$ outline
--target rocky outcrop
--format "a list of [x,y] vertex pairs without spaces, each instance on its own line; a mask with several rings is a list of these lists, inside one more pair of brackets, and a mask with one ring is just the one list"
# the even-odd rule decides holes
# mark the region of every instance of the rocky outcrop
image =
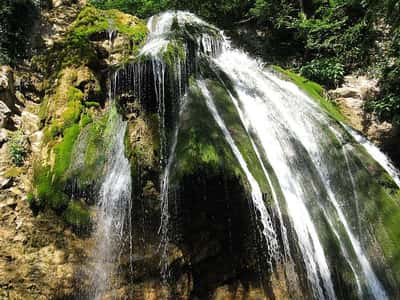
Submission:
[[379,91],[377,80],[370,79],[366,76],[356,76],[350,75],[345,77],[345,81],[342,86],[334,90],[329,91],[330,97],[336,102],[344,116],[346,116],[350,125],[361,132],[390,155],[398,166],[400,163],[400,147],[397,141],[400,136],[400,129],[398,125],[385,121],[381,122],[374,114],[367,113],[364,108],[365,102],[377,96]]
[[75,266],[82,263],[87,242],[79,238],[65,226],[59,217],[49,212],[35,217],[27,202],[27,194],[30,188],[29,177],[25,173],[26,169],[15,170],[9,169],[7,176],[13,176],[11,186],[7,189],[2,188],[0,196],[0,299],[53,299],[60,295],[67,295],[72,292]]
[[14,79],[14,73],[11,67],[7,66],[0,66],[0,128],[13,129],[15,128],[15,122],[13,118],[15,115],[20,113],[21,103],[16,96],[16,91]]

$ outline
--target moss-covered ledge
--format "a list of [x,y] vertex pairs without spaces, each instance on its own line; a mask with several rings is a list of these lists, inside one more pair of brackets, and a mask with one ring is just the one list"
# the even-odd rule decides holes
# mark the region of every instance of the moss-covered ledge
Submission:
[[322,86],[317,83],[310,80],[292,71],[288,70],[276,65],[272,65],[271,69],[280,75],[285,79],[290,81],[297,85],[300,89],[304,92],[317,103],[335,120],[340,122],[347,123],[346,117],[342,114],[337,106],[331,100],[327,99],[325,90]]
[[35,158],[32,191],[29,195],[28,200],[31,207],[36,213],[50,209],[61,215],[66,223],[79,230],[90,228],[90,206],[94,201],[93,196],[98,188],[105,162],[107,149],[109,142],[107,133],[113,125],[114,116],[118,113],[115,107],[110,108],[106,101],[108,73],[111,54],[121,60],[135,56],[146,38],[147,30],[146,23],[134,16],[115,10],[101,10],[87,4],[80,12],[76,19],[70,26],[64,38],[56,42],[47,54],[33,58],[33,65],[45,75],[45,95],[41,104],[40,113],[42,128],[44,134],[41,153]]

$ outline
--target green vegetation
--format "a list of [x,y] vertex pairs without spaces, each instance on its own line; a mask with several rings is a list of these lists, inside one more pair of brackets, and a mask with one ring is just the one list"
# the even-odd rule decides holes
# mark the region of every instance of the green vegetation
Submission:
[[27,154],[26,139],[23,134],[24,133],[20,130],[16,131],[18,132],[13,133],[10,140],[9,147],[9,154],[13,163],[17,166],[22,166],[24,163]]
[[383,120],[400,122],[400,92],[398,82],[400,71],[400,6],[396,0],[375,1],[371,0],[336,0],[332,1],[310,0],[293,1],[289,0],[257,0],[217,1],[137,0],[91,0],[92,5],[102,8],[114,8],[143,17],[168,9],[176,9],[189,10],[218,25],[231,29],[231,33],[240,43],[253,53],[272,63],[296,68],[304,76],[329,88],[340,84],[345,74],[352,72],[372,72],[380,81],[381,93],[366,105],[366,109],[377,114]]
[[178,160],[176,170],[176,181],[191,174],[195,174],[201,170],[207,174],[217,174],[221,168],[225,168],[236,176],[243,174],[229,147],[221,136],[220,129],[213,119],[197,86],[192,83],[185,110],[182,116],[183,121],[180,128],[176,153]]
[[385,120],[394,121],[398,124],[400,124],[400,87],[399,83],[400,73],[400,25],[392,31],[393,37],[390,43],[390,48],[389,52],[385,57],[383,63],[382,61],[380,86],[381,92],[375,99],[371,99],[366,105],[366,110],[375,112],[380,119]]
[[337,87],[343,81],[344,77],[344,65],[335,59],[314,59],[309,63],[301,67],[300,71],[303,76],[311,80],[318,81],[328,87]]
[[98,62],[98,54],[94,46],[91,42],[97,40],[101,37],[106,38],[109,30],[115,30],[125,38],[123,48],[121,50],[125,56],[134,55],[138,50],[144,41],[147,35],[147,29],[146,25],[143,21],[132,15],[125,14],[115,9],[105,10],[98,9],[90,5],[86,5],[80,12],[72,26],[63,40],[56,42],[52,48],[47,53],[33,57],[32,61],[36,68],[47,74],[50,78],[67,67],[76,67],[84,65],[91,66],[95,66]]
[[73,226],[74,228],[79,229],[85,229],[90,223],[90,215],[88,211],[88,208],[83,203],[76,201],[71,201],[68,205],[68,206],[64,213],[64,217],[67,223]]
[[55,157],[55,162],[53,170],[54,175],[58,178],[62,178],[67,170],[70,164],[71,160],[71,156],[75,140],[76,140],[80,132],[80,128],[78,124],[74,124],[65,130],[63,140],[58,144],[54,147]]
[[318,84],[288,70],[283,69],[278,66],[273,66],[274,70],[282,74],[292,81],[301,89],[306,93],[313,99],[332,117],[336,120],[342,122],[346,122],[345,118],[340,112],[334,103],[333,103],[324,97],[324,88]]
[[15,1],[5,0],[0,2],[0,33],[1,37],[0,42],[0,64],[16,64],[17,60],[27,58],[31,53],[31,46],[33,42],[31,34],[34,27],[33,26],[39,15],[39,8],[38,8],[40,1],[26,0],[21,0]]
[[173,66],[175,62],[178,58],[182,61],[184,61],[186,57],[186,54],[184,50],[183,45],[182,43],[178,41],[174,41],[169,43],[166,49],[163,53],[163,59],[166,64],[170,66]]
[[237,21],[246,14],[254,1],[243,0],[229,1],[230,0],[208,1],[200,1],[202,2],[183,0],[131,0],[91,0],[90,3],[102,9],[118,9],[122,11],[136,15],[140,17],[145,18],[165,10],[171,9],[188,10],[209,20],[220,25],[231,25],[233,21]]
[[150,0],[152,1],[144,0],[91,0],[90,3],[99,8],[104,9],[117,9],[143,18],[148,17],[154,14],[169,8],[169,1],[165,0]]
[[76,20],[72,29],[70,38],[77,43],[83,43],[89,40],[94,35],[100,33],[105,33],[111,29],[115,30],[122,34],[124,34],[137,45],[141,43],[145,39],[147,32],[146,24],[141,20],[133,16],[125,14],[115,9],[107,10],[99,10],[92,6],[88,6],[81,11]]
[[216,81],[209,81],[207,86],[211,90],[215,104],[219,112],[231,134],[236,144],[243,156],[253,176],[259,184],[263,192],[266,193],[269,189],[264,173],[245,128],[243,126],[237,111],[224,86],[222,86]]

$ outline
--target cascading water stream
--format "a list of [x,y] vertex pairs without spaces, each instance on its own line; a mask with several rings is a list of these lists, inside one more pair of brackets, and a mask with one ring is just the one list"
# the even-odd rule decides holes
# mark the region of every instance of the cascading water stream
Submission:
[[[106,137],[110,141],[107,155],[105,175],[99,191],[97,203],[95,233],[94,231],[95,247],[94,251],[95,259],[94,265],[91,275],[91,289],[90,294],[93,299],[98,300],[102,299],[107,294],[112,296],[114,292],[113,283],[114,277],[117,273],[116,265],[122,253],[124,246],[128,245],[130,260],[132,257],[132,202],[131,193],[132,183],[130,162],[125,155],[125,146],[124,142],[127,125],[127,123],[117,111],[115,102],[116,88],[116,72],[112,81],[110,76],[109,82],[108,97],[110,104],[107,125],[108,132],[104,133]],[[109,31],[110,45],[111,46],[114,31]]]
[[[235,86],[243,116],[247,119],[260,140],[267,157],[273,168],[278,178],[280,186],[284,195],[293,226],[299,238],[300,246],[305,262],[308,277],[313,288],[315,298],[325,298],[324,288],[328,298],[335,299],[335,294],[327,260],[316,229],[306,205],[306,198],[301,186],[297,180],[293,169],[288,163],[295,152],[286,125],[282,124],[281,115],[272,104],[267,102],[269,92],[268,88],[270,85],[258,68],[258,63],[239,50],[233,50],[228,46],[219,57],[215,59],[216,64],[226,73],[230,75]],[[322,287],[320,283],[320,275],[323,283]]]
[[291,261],[290,247],[287,235],[287,230],[283,219],[282,214],[279,203],[277,193],[273,184],[270,176],[261,157],[261,155],[251,135],[251,129],[250,122],[245,118],[240,109],[239,102],[232,94],[226,86],[221,78],[218,76],[219,81],[223,84],[227,91],[239,115],[241,121],[245,127],[247,133],[251,141],[252,147],[255,152],[264,174],[267,180],[268,185],[271,189],[272,197],[278,216],[280,225],[284,251],[284,259],[287,261]]
[[169,229],[169,222],[170,218],[169,209],[169,202],[170,180],[170,175],[173,165],[175,162],[175,157],[176,149],[178,141],[179,127],[179,122],[180,116],[185,107],[186,101],[186,94],[181,99],[179,116],[178,122],[174,130],[172,138],[172,142],[168,159],[167,164],[164,170],[161,181],[161,222],[159,230],[161,234],[160,248],[161,252],[161,275],[164,283],[168,283],[169,273],[168,259]]
[[[161,253],[161,273],[164,283],[167,283],[168,275],[169,274],[167,262],[168,259],[169,227],[170,214],[169,209],[169,177],[174,160],[175,150],[177,142],[179,127],[179,117],[171,138],[171,147],[167,146],[169,145],[166,123],[165,85],[167,64],[164,61],[163,54],[170,42],[167,36],[171,29],[174,18],[181,24],[191,21],[201,24],[208,24],[189,13],[165,12],[163,14],[151,17],[148,21],[147,25],[149,32],[149,36],[146,43],[140,51],[140,55],[146,57],[150,57],[153,71],[155,94],[158,106],[161,155],[160,160],[160,164],[164,169],[160,184],[161,216],[161,222],[159,232],[161,235],[160,247]],[[181,102],[178,106],[181,112],[184,104],[181,100],[186,98],[183,95],[186,89],[183,76],[186,76],[187,70],[186,62],[179,55],[174,58],[173,72],[177,90],[178,88],[177,98]],[[205,46],[202,47],[211,52],[217,48],[208,39],[204,38]],[[188,50],[184,49],[185,55]]]
[[259,185],[251,173],[240,151],[236,145],[223,120],[219,114],[208,89],[205,82],[202,80],[198,80],[197,83],[203,95],[206,99],[207,106],[216,122],[220,128],[226,140],[239,163],[250,185],[253,203],[260,215],[260,220],[263,225],[263,233],[270,253],[268,262],[272,270],[272,261],[275,260],[275,261],[279,260],[279,246],[277,238],[277,235],[273,226],[272,220],[265,206],[263,199],[261,190]]
[[95,257],[96,261],[93,273],[93,299],[101,299],[104,293],[112,291],[112,281],[116,271],[115,266],[120,254],[121,247],[126,239],[131,237],[131,215],[132,211],[131,196],[131,181],[130,164],[124,153],[124,139],[127,124],[122,119],[115,110],[115,114],[111,113],[110,118],[115,118],[108,121],[113,123],[112,127],[111,144],[108,156],[106,174],[99,193],[98,206],[96,217],[96,230],[94,234],[96,243],[95,250]]
[[357,142],[361,144],[372,157],[384,168],[393,179],[400,188],[400,172],[393,164],[387,156],[375,145],[369,141],[363,136],[345,124],[341,124],[353,137]]
[[[292,84],[285,82],[261,69],[258,62],[249,58],[246,54],[238,50],[232,49],[228,43],[223,53],[214,60],[220,69],[230,76],[238,96],[239,105],[235,105],[248,121],[257,134],[270,163],[276,173],[287,203],[288,211],[299,239],[309,278],[312,282],[315,298],[336,298],[330,274],[328,263],[311,216],[308,212],[307,201],[302,182],[305,178],[289,163],[296,152],[293,141],[300,142],[308,153],[320,177],[325,184],[323,188],[327,193],[329,200],[334,207],[341,223],[344,227],[362,270],[369,291],[377,299],[386,299],[386,294],[374,273],[359,243],[353,234],[335,196],[335,193],[330,185],[328,160],[322,147],[325,141],[320,129],[322,125],[328,125],[328,121],[314,103]],[[325,294],[319,284],[318,273],[322,277]],[[338,236],[336,229],[332,228],[333,232]],[[330,217],[324,210],[325,218]],[[360,275],[355,274],[357,282]],[[327,220],[332,227],[333,222]],[[351,268],[355,271],[354,266],[350,264]],[[343,243],[340,242],[343,251]]]
[[[325,190],[327,191],[329,200],[333,205],[341,224],[344,228],[361,267],[365,282],[370,293],[376,299],[387,299],[386,293],[372,268],[360,243],[355,236],[337,198],[337,194],[341,192],[331,185],[331,181],[329,167],[335,164],[328,162],[331,158],[321,146],[325,143],[327,137],[318,133],[318,129],[323,124],[329,125],[329,121],[318,110],[312,109],[314,105],[307,110],[309,117],[309,121],[308,126],[314,126],[308,130],[312,134],[307,134],[305,130],[300,127],[298,122],[292,130],[302,137],[301,141],[309,153],[311,158],[315,165],[320,176],[325,184]],[[301,98],[307,98],[296,86],[293,85],[285,90],[296,92],[292,96],[297,95]],[[331,131],[339,140],[343,140],[343,136],[336,130],[331,127],[329,127]],[[274,79],[275,83],[284,88],[291,84],[284,82],[279,79]],[[354,203],[358,203],[357,195],[353,193],[353,199]],[[355,183],[352,180],[352,174],[348,174],[352,185]],[[345,160],[349,158],[344,153]],[[351,186],[354,192],[355,186]],[[355,276],[361,278],[361,274]],[[315,121],[312,122],[314,117]],[[305,100],[303,103],[307,103]]]

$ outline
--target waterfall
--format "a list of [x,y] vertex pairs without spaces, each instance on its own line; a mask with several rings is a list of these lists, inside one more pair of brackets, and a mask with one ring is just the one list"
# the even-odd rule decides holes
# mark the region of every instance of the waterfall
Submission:
[[161,199],[161,221],[159,231],[161,234],[160,249],[161,247],[161,275],[164,283],[168,283],[169,276],[168,255],[169,231],[169,222],[170,218],[169,209],[169,202],[170,180],[170,175],[173,165],[175,162],[175,154],[178,141],[179,127],[179,120],[184,109],[186,102],[186,95],[182,95],[181,100],[179,118],[173,133],[171,147],[166,166],[163,173],[161,181],[161,191],[160,195]]
[[[188,98],[187,87],[198,88],[209,112],[217,125],[223,138],[240,167],[251,198],[252,214],[261,225],[262,236],[265,240],[267,263],[272,273],[276,263],[297,265],[295,272],[304,272],[306,295],[315,299],[339,299],[340,280],[336,278],[337,272],[335,262],[349,271],[350,290],[360,298],[388,299],[385,281],[380,279],[364,236],[368,234],[361,219],[363,194],[359,193],[360,187],[357,171],[361,171],[355,154],[358,150],[349,143],[349,134],[390,174],[400,187],[400,173],[379,150],[348,127],[333,120],[309,97],[296,86],[264,68],[262,63],[252,58],[243,51],[232,47],[228,39],[216,28],[190,13],[168,11],[148,19],[149,37],[140,51],[140,59],[117,71],[114,79],[117,94],[129,91],[146,106],[152,101],[156,103],[159,120],[161,177],[160,181],[161,222],[159,230],[160,237],[161,275],[165,284],[169,280],[168,249],[172,237],[170,219],[170,178],[177,161],[176,151],[181,123],[181,112]],[[116,258],[113,248],[123,236],[113,236],[110,231],[122,233],[130,210],[130,182],[129,163],[123,155],[123,139],[126,123],[118,118],[108,172],[102,187],[99,208],[102,221],[98,223],[103,238],[98,246],[100,257]],[[262,184],[253,173],[253,168],[246,159],[217,104],[217,95],[210,87],[209,81],[214,81],[220,85],[232,103],[247,136],[251,150],[255,155],[268,189],[271,193],[272,204],[265,200],[261,188]],[[98,290],[107,285],[112,272],[105,263],[97,273],[109,275],[101,276]],[[170,46],[180,46],[185,57],[177,56],[167,62],[164,56]],[[173,27],[177,23],[182,31],[177,39]],[[198,26],[195,32],[187,32],[186,24]],[[172,113],[177,113],[176,120],[167,119]],[[336,252],[329,247],[333,244],[338,248]],[[357,220],[352,219],[354,211]],[[188,40],[182,41],[185,34]]]
[[113,283],[114,277],[117,273],[116,266],[126,244],[132,255],[132,230],[131,217],[132,213],[131,190],[131,173],[129,160],[125,156],[125,149],[124,140],[127,126],[127,122],[122,120],[115,107],[115,103],[112,101],[109,114],[108,125],[109,132],[104,134],[110,139],[110,144],[109,148],[105,174],[98,196],[96,215],[96,222],[94,235],[95,247],[93,251],[95,259],[93,269],[90,274],[91,278],[91,297],[94,299],[103,299],[105,294],[113,294]]
[[375,145],[356,131],[348,126],[344,124],[342,124],[358,143],[360,143],[366,150],[390,175],[400,188],[400,172],[393,164],[387,156]]
[[266,240],[269,252],[269,259],[268,263],[272,270],[272,262],[279,259],[279,247],[277,239],[277,235],[273,226],[272,220],[265,206],[263,199],[261,190],[259,185],[251,173],[240,151],[236,145],[223,120],[219,114],[208,89],[205,82],[198,79],[197,83],[202,92],[203,95],[206,99],[207,106],[216,122],[223,133],[224,137],[239,163],[251,187],[251,196],[255,207],[260,214],[260,218],[263,228],[262,232]]
[[[362,274],[354,274],[358,283],[360,277],[364,278],[370,294],[376,299],[386,299],[386,294],[370,265],[359,242],[354,235],[336,198],[334,188],[330,183],[330,174],[331,160],[323,146],[327,144],[327,136],[322,134],[322,126],[329,126],[329,120],[316,104],[293,85],[278,78],[273,74],[262,69],[259,62],[250,58],[243,52],[231,47],[227,42],[222,54],[214,59],[217,66],[229,76],[234,85],[238,103],[236,107],[246,120],[248,124],[255,132],[270,163],[278,178],[280,186],[284,194],[289,214],[295,230],[298,236],[309,279],[312,285],[314,296],[319,299],[327,297],[332,299],[336,298],[328,261],[316,227],[309,209],[309,195],[310,191],[318,200],[318,189],[322,188],[327,195],[327,199],[333,206],[334,210],[329,213],[323,208],[323,213],[334,233],[339,239],[342,249],[347,253],[331,218],[337,216],[348,237],[362,270]],[[306,182],[313,178],[307,178],[294,162],[300,145],[314,166],[320,180],[324,185],[307,191],[307,185],[319,186],[319,182]],[[351,263],[352,271],[357,272]],[[318,204],[325,207],[327,204]],[[321,286],[319,276],[322,280]]]

